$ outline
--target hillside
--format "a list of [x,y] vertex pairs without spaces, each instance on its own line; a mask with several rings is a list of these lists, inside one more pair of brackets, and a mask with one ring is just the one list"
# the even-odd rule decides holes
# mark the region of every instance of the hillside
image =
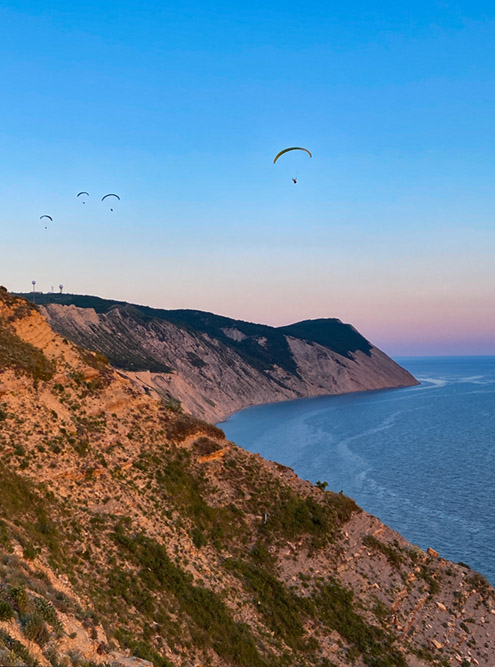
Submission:
[[312,320],[277,328],[235,320],[205,312],[189,310],[163,310],[81,295],[37,294],[36,300],[53,329],[73,342],[105,355],[113,366],[168,400],[180,402],[187,411],[205,420],[217,422],[234,412],[249,405],[310,396],[414,385],[416,381],[411,375],[370,343],[351,326],[336,319]]
[[225,439],[221,430],[170,408],[112,369],[101,355],[86,351],[54,333],[36,307],[0,291],[0,664],[77,667],[111,664],[116,667],[190,665],[273,667],[280,665],[406,667],[434,665],[492,665],[495,654],[495,595],[485,579],[464,565],[446,562],[433,551],[424,552],[357,507],[351,499],[298,479],[290,469],[248,453]]

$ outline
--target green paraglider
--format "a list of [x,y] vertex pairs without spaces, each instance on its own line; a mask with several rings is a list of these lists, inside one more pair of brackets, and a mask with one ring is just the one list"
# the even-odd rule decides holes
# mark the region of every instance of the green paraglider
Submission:
[[312,157],[312,153],[307,149],[302,147],[290,147],[285,149],[284,149],[277,154],[274,159],[273,161],[274,165],[280,157],[284,154],[290,151],[299,150],[306,152],[309,156],[310,158]]

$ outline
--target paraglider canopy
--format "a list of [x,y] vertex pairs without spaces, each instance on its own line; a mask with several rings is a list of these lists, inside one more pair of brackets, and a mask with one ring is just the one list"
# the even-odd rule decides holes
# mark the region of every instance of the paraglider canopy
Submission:
[[85,191],[82,191],[77,194],[77,197],[81,197],[79,196],[83,195],[89,196],[89,193]]
[[312,153],[307,149],[302,147],[290,147],[285,149],[284,149],[277,154],[274,159],[273,161],[274,165],[280,157],[284,154],[291,151],[298,150],[306,152],[308,154],[310,158],[312,157]]
[[[119,195],[112,193],[110,193],[103,196],[101,201],[104,201],[106,198],[110,197],[114,197],[118,200],[120,201],[120,196],[117,196]],[[113,212],[113,208],[109,208],[111,209],[109,210]]]

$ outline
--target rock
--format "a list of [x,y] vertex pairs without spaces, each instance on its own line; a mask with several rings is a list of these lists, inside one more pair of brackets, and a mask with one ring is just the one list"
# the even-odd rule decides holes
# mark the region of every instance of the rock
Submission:
[[111,655],[110,667],[153,667],[153,663],[143,659],[136,657],[128,657],[121,654],[115,654],[115,653]]
[[437,601],[436,604],[438,608],[442,611],[446,612],[447,610],[446,606],[442,603]]
[[427,552],[428,555],[432,557],[437,558],[439,557],[439,553],[435,550],[430,547],[428,547]]

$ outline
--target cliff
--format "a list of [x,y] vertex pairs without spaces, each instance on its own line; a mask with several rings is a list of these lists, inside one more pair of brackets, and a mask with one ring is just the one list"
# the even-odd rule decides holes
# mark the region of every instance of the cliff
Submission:
[[495,657],[495,593],[483,577],[464,565],[447,562],[432,550],[424,552],[357,507],[351,499],[301,480],[290,469],[248,453],[227,440],[220,429],[174,410],[108,365],[101,355],[84,350],[53,332],[37,308],[0,289],[0,664],[74,667],[111,664],[116,667],[210,665],[214,667],[336,666],[415,667],[456,665],[490,667]]
[[406,386],[417,384],[412,376],[363,337],[351,326],[336,319],[313,320],[277,328],[235,320],[200,311],[182,310],[168,311],[77,295],[37,294],[37,301],[51,326],[61,335],[84,347],[104,354],[113,365],[144,386],[157,392],[166,399],[179,401],[188,412],[209,421],[218,422],[239,409],[251,405],[311,396]]

